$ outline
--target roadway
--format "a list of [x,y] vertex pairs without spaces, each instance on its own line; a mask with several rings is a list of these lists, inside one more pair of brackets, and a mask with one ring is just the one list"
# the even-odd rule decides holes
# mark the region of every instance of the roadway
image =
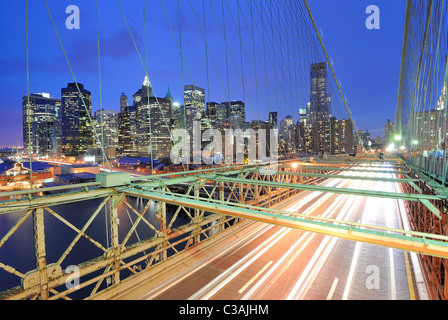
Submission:
[[[137,283],[130,282],[124,285],[125,290],[111,298],[122,299],[203,300],[207,299],[232,300],[399,300],[427,299],[416,255],[398,250],[361,243],[275,226],[252,222],[248,222],[241,230],[208,249],[203,249],[182,261],[183,267],[159,272],[160,281],[140,279]],[[307,191],[299,194],[279,204],[277,208],[288,211],[393,228],[408,228],[403,205],[400,200],[375,198]],[[327,186],[382,191],[400,192],[397,183],[362,180],[339,179],[336,174],[334,178],[326,180],[321,184]],[[358,175],[373,177],[394,178],[394,174],[344,172],[339,175]]]

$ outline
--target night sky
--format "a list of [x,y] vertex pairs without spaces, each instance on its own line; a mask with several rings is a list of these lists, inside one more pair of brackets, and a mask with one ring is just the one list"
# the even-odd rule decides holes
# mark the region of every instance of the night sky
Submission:
[[[373,136],[382,135],[387,118],[394,120],[400,67],[404,20],[405,0],[365,0],[308,0],[318,25],[322,32],[327,50],[332,60],[358,129],[369,130]],[[207,87],[204,67],[204,44],[186,0],[181,0],[181,25],[183,46],[188,68],[184,68],[184,77],[182,78],[180,58],[173,35],[159,1],[147,0],[146,7],[149,75],[156,95],[164,98],[169,86],[175,101],[182,103],[182,85],[193,83],[203,88]],[[25,30],[25,1],[1,1],[0,6],[1,35],[0,78],[2,92],[0,104],[0,147],[22,143],[22,112],[21,99],[27,92]],[[102,98],[102,108],[119,111],[119,100],[122,92],[126,93],[131,101],[134,93],[141,87],[145,74],[141,61],[133,44],[117,2],[110,0],[100,0],[100,19]],[[48,4],[77,80],[92,92],[93,111],[100,109],[96,16],[95,0],[48,0]],[[60,90],[73,80],[58,41],[43,1],[31,0],[29,4],[29,27],[30,93],[48,92],[52,97],[60,98]],[[145,38],[141,0],[122,0],[121,3],[142,58],[145,63]],[[368,30],[365,25],[367,6],[373,4],[380,8],[381,30]],[[73,4],[80,8],[80,30],[68,30],[65,26],[66,18],[70,15],[65,13],[66,7]],[[221,54],[225,51],[223,45],[216,41],[222,40],[219,28],[209,15],[206,24],[210,47],[221,46]],[[177,0],[162,0],[163,5],[177,37],[178,27]],[[207,100],[221,102],[228,100],[214,81],[207,95]],[[256,119],[267,120],[267,109],[262,107],[255,110],[248,107],[248,121]],[[232,80],[231,100],[243,100],[241,88],[233,87],[237,80]],[[285,110],[278,115],[281,120],[289,112],[297,120],[296,110]],[[202,8],[202,0],[191,0],[195,7]],[[217,81],[212,66],[210,66],[210,77]],[[216,0],[216,6],[220,8],[221,1]],[[229,39],[233,39],[229,26]],[[252,89],[248,80],[248,90]]]

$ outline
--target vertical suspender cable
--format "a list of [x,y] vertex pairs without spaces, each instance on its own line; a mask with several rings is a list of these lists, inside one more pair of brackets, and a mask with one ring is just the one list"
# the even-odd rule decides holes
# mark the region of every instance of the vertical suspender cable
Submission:
[[[151,174],[154,174],[154,165],[153,152],[152,133],[151,112],[151,107],[149,101],[150,100],[149,93],[149,86],[146,86],[147,90],[148,115],[149,132],[150,144],[151,169]],[[148,67],[148,55],[147,34],[146,13],[146,7],[145,0],[143,0],[143,12],[144,24],[144,28],[145,56],[146,76],[149,80]]]
[[[104,127],[103,118],[102,93],[102,89],[101,68],[101,61],[100,46],[99,25],[99,7],[98,0],[96,0],[96,9],[97,31],[97,42],[98,54],[99,84],[100,109],[101,123],[101,142],[103,148],[104,146]],[[105,167],[106,157],[107,157],[103,151],[102,156],[103,162],[102,160],[103,169],[104,171]],[[110,171],[112,171],[110,167]],[[93,129],[96,130],[96,128]]]
[[[401,61],[401,66],[399,82],[398,90],[397,105],[395,119],[395,130],[400,130],[399,131],[401,136],[401,129],[402,122],[401,124],[401,119],[402,113],[401,115],[400,105],[403,98],[401,92],[404,79],[404,69],[405,65],[404,64],[406,56],[405,54],[407,46],[409,40],[408,37],[410,25],[411,4],[411,0],[407,0],[406,6],[406,10],[405,23],[403,35],[403,44]],[[390,144],[390,140],[385,143]],[[397,129],[397,125],[399,128]]]
[[29,40],[28,17],[28,2],[29,1],[25,0],[25,8],[26,30],[26,61],[27,83],[27,114],[28,136],[28,144],[30,172],[30,185],[32,190],[33,188],[32,165],[32,156],[33,146],[31,130],[32,121],[31,120],[32,118],[30,104],[30,95],[29,72]]
[[[181,68],[182,88],[182,93],[184,97],[184,90],[185,85],[184,76],[184,63],[183,50],[182,37],[181,22],[180,1],[181,0],[177,0],[178,17],[178,21],[179,41],[179,50],[181,62]],[[183,106],[184,120],[184,129],[187,130],[187,126],[186,107],[184,102]]]
[[228,99],[229,107],[228,105],[229,111],[229,117],[230,115],[231,104],[230,93],[230,83],[229,74],[228,57],[227,38],[226,30],[225,15],[224,4],[224,0],[221,0],[222,7],[223,27],[223,31],[225,47],[225,59],[226,69],[227,87],[227,91]]
[[[78,92],[81,99],[82,104],[88,117],[90,125],[93,131],[94,136],[101,147],[101,149],[104,155],[104,147],[102,144],[98,134],[93,124],[93,123],[91,115],[91,109],[89,113],[89,111],[85,102],[84,96],[80,89],[79,85],[77,81],[71,65],[70,63],[61,39],[47,3],[46,0],[44,0],[44,3],[48,14],[52,24],[54,30],[57,37],[66,61],[75,84]],[[111,168],[109,163],[106,156],[106,159],[108,163],[108,167]]]

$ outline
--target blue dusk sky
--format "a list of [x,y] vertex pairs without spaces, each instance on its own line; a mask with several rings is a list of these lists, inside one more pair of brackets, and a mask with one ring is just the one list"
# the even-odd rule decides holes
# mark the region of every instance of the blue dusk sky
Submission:
[[[229,65],[244,59],[241,43],[232,43],[238,36],[234,28],[237,15],[222,14],[222,5],[227,4],[236,12],[235,0],[146,0],[148,73],[156,95],[163,98],[169,87],[175,101],[183,104],[182,85],[194,84],[207,89],[206,101],[246,100],[247,120],[268,120],[268,111],[279,111],[279,121],[290,113],[297,121],[299,108],[304,107],[309,98],[309,88],[304,89],[300,98],[295,97],[278,110],[276,103],[263,101],[261,92],[255,96],[256,82],[248,63],[244,69],[245,85],[242,89],[239,73],[229,67],[229,82],[224,61],[226,52],[221,26],[215,19],[215,15],[226,21],[227,39],[234,52],[227,55]],[[401,58],[405,4],[405,0],[308,0],[309,4],[319,28],[358,129],[369,130],[373,136],[384,134],[384,125],[388,119],[394,120]],[[96,0],[47,0],[48,5],[77,81],[92,93],[92,112],[101,108],[119,111],[119,100],[122,92],[126,93],[132,102],[132,96],[141,86],[145,76],[146,51],[142,0],[121,0],[121,5],[139,51],[139,58],[116,0],[99,0],[100,51],[101,55],[101,100],[100,93],[97,42]],[[22,97],[27,94],[25,11],[25,1],[1,1],[0,6],[0,18],[1,24],[0,79],[2,90],[0,105],[0,147],[15,145],[17,138],[22,145]],[[31,0],[28,5],[29,41],[29,75],[30,93],[45,92],[56,98],[60,98],[62,88],[73,80],[43,0]],[[280,17],[297,0],[279,0],[273,1],[257,0],[252,4],[255,15],[260,8],[276,10]],[[66,29],[66,7],[74,4],[80,9],[80,29]],[[380,10],[380,30],[368,30],[365,25],[368,15],[365,8],[375,4]],[[209,69],[205,68],[205,45],[198,24],[198,19],[203,23],[203,3],[206,8],[205,24],[208,44],[214,58],[208,58]],[[242,30],[245,22],[250,24],[249,7],[253,0],[238,0],[247,20],[241,19]],[[181,32],[185,64],[182,69],[179,51],[179,28]],[[309,80],[309,63],[294,71]],[[286,46],[277,33],[281,46]],[[288,56],[287,48],[281,55]],[[258,74],[264,73],[259,65]],[[341,112],[338,117],[347,117]]]

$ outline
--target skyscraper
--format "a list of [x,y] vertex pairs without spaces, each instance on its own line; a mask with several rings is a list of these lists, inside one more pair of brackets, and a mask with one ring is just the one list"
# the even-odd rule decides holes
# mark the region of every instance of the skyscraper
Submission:
[[172,95],[169,87],[168,86],[168,90],[164,98],[165,99],[170,101],[171,105],[172,108],[174,101],[174,99]]
[[394,124],[390,121],[392,120],[388,119],[385,126],[385,140],[387,145],[389,145],[391,143],[393,134]]
[[346,119],[338,120],[333,116],[330,120],[330,131],[331,129],[330,144],[331,147],[330,152],[332,154],[349,154],[354,152],[354,130],[352,121],[350,119]]
[[120,112],[118,115],[118,155],[125,157],[130,156],[137,156],[137,142],[135,120],[135,110],[134,106],[129,106],[128,98],[123,92],[120,98]]
[[103,142],[103,147],[105,152],[108,157],[115,157],[118,147],[118,136],[119,132],[118,127],[118,112],[111,110],[100,110],[95,112],[94,116],[96,120],[96,125],[97,133],[100,138]]
[[242,128],[243,124],[246,120],[246,118],[245,103],[241,101],[233,101],[229,102],[224,102],[221,104],[226,104],[228,108],[228,112],[229,122],[232,128]]
[[88,149],[92,148],[94,143],[94,129],[91,125],[91,93],[85,89],[83,84],[78,83],[78,87],[75,83],[69,83],[66,88],[61,88],[61,111],[60,115],[61,127],[61,137],[62,151],[65,155],[72,156],[79,156],[87,153]]
[[272,128],[278,128],[278,113],[276,112],[270,112],[269,115],[269,123]]
[[[186,129],[190,137],[190,149],[194,156],[194,151],[201,151],[194,147],[194,127],[195,121],[200,121],[204,115],[205,109],[205,90],[197,86],[191,85],[185,85],[184,88],[184,114],[186,126],[185,130]],[[200,149],[201,141],[196,141],[196,142]],[[200,130],[201,125],[198,125],[199,129]]]
[[197,86],[191,85],[185,85],[184,88],[184,104],[187,130],[192,138],[193,131],[193,123],[195,120],[199,120],[203,117],[205,110],[205,90]]
[[[22,99],[23,123],[23,138],[24,152],[28,153],[30,144],[29,137],[31,137],[32,153],[41,156],[53,155],[57,154],[58,139],[58,116],[62,100],[51,98],[49,94],[43,93],[38,94],[31,94],[29,97],[25,95]],[[28,106],[28,100],[29,102],[29,109]]]
[[288,115],[280,122],[279,137],[279,152],[286,153],[291,153],[295,152],[295,139],[296,141],[295,135],[295,131],[294,120],[292,116]]
[[210,124],[213,128],[216,128],[217,114],[217,109],[218,103],[214,102],[207,102],[207,106],[206,113],[207,118]]
[[[188,115],[190,115],[196,119],[200,119],[205,111],[205,90],[197,86],[191,85],[185,85],[184,88],[184,104],[186,108],[187,114],[187,119],[189,118]],[[191,113],[188,112],[191,110]]]
[[165,158],[170,156],[171,146],[171,137],[170,133],[171,127],[171,101],[167,99],[154,97],[151,84],[148,78],[146,77],[141,89],[136,92],[133,97],[135,112],[135,119],[137,138],[137,144],[138,156],[147,157],[151,157],[155,159]]
[[218,129],[222,129],[224,126],[229,117],[228,112],[228,108],[227,104],[218,104],[216,107],[216,126]]
[[310,100],[311,106],[310,110],[311,122],[320,121],[326,121],[330,120],[331,114],[330,96],[328,95],[327,88],[327,67],[325,62],[310,65],[311,67],[311,77],[310,82],[311,86],[310,93]]
[[123,94],[120,97],[120,112],[122,112],[124,108],[128,107],[129,103],[127,95],[125,93],[121,93]]
[[173,103],[172,106],[171,114],[172,118],[172,128],[173,130],[178,129],[182,129],[186,127],[185,114],[185,109],[183,105],[179,105],[178,103]]
[[305,108],[299,109],[299,119],[296,126],[296,144],[298,152],[306,153],[312,151],[312,130],[313,132],[312,124],[310,120],[310,103],[308,102]]

